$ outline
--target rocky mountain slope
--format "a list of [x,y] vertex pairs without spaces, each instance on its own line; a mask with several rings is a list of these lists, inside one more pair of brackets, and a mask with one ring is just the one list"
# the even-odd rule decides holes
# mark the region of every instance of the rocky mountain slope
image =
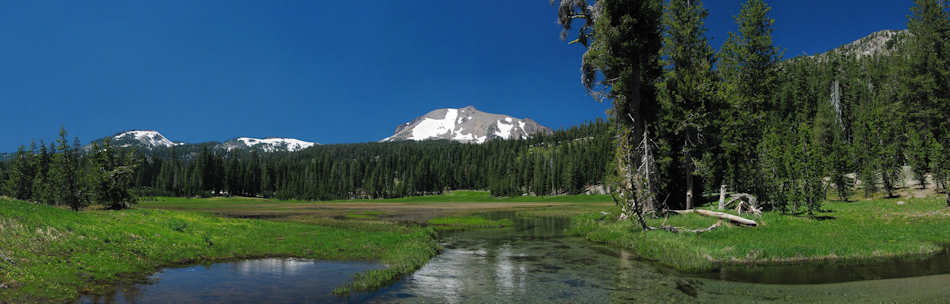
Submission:
[[308,148],[318,144],[317,143],[291,138],[263,138],[263,139],[244,137],[229,140],[217,146],[221,149],[224,149],[230,151],[236,149],[258,149],[259,151],[268,152],[284,151],[293,152]]
[[837,53],[846,55],[857,56],[858,58],[870,56],[883,55],[887,55],[899,50],[903,42],[909,34],[909,30],[882,30],[870,34],[857,40],[836,48],[830,51],[817,55],[817,57],[825,57],[830,54]]
[[438,139],[445,139],[468,143],[482,143],[492,138],[509,139],[518,139],[527,138],[537,133],[551,134],[552,130],[528,118],[520,119],[505,115],[482,112],[472,106],[468,106],[460,109],[448,108],[435,110],[397,127],[393,135],[380,141],[386,142],[412,140],[416,141]]
[[166,148],[181,145],[184,143],[176,143],[170,140],[160,133],[161,132],[150,130],[133,130],[131,131],[123,132],[115,135],[111,138],[113,145],[120,147],[131,147],[133,146],[147,148]]

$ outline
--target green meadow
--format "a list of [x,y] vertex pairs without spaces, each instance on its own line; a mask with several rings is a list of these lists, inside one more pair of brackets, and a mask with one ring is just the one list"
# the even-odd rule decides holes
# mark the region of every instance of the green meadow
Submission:
[[361,274],[335,292],[341,293],[375,288],[420,267],[438,252],[434,230],[420,226],[361,223],[345,226],[337,225],[332,227],[292,222],[225,218],[190,212],[141,209],[118,211],[84,211],[80,212],[8,199],[0,199],[0,281],[7,288],[0,288],[0,302],[20,303],[27,302],[63,302],[78,298],[81,293],[103,292],[114,284],[141,279],[162,267],[261,257],[294,257],[318,259],[375,261],[385,264],[386,268]]
[[[675,234],[664,231],[651,231],[644,233],[629,221],[615,221],[616,213],[606,216],[590,213],[573,217],[571,233],[593,241],[633,250],[640,256],[683,271],[705,271],[722,264],[755,264],[815,262],[872,263],[876,260],[898,258],[912,258],[932,254],[950,242],[950,208],[946,207],[942,197],[902,199],[880,199],[850,202],[823,202],[823,211],[815,218],[767,212],[760,218],[749,217],[759,223],[759,227],[749,228],[730,225],[702,234],[681,233]],[[706,228],[719,220],[692,214],[686,214],[648,220],[654,227],[664,222],[668,225],[692,228]]]

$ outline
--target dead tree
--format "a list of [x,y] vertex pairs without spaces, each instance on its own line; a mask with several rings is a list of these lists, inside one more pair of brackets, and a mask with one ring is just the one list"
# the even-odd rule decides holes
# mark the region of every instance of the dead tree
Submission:
[[736,212],[741,216],[744,210],[747,213],[751,213],[756,216],[762,216],[762,210],[758,203],[756,197],[750,194],[744,193],[736,193],[731,195],[731,199],[724,204],[723,207],[728,208],[732,208],[732,206],[735,206]]
[[[618,167],[621,172],[617,172],[623,177],[616,187],[617,191],[611,194],[617,204],[621,206],[620,220],[630,219],[635,220],[644,231],[657,230],[663,230],[675,233],[685,232],[694,233],[701,233],[710,231],[721,227],[721,221],[705,229],[687,229],[680,227],[669,226],[664,223],[657,227],[648,225],[645,219],[647,211],[657,213],[666,213],[665,204],[657,204],[657,192],[656,188],[657,172],[652,146],[648,131],[644,131],[643,135],[635,149],[630,149],[630,130],[622,132],[618,147],[618,155],[622,164]],[[635,170],[633,164],[638,163]]]

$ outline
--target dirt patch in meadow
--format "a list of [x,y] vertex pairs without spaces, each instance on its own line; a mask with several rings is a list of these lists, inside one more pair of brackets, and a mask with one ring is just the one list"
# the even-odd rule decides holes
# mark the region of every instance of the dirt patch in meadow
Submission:
[[343,219],[350,221],[369,220],[376,221],[409,222],[423,223],[432,218],[451,215],[460,215],[496,211],[517,211],[530,210],[535,211],[568,209],[577,204],[553,202],[494,202],[472,203],[447,202],[443,203],[397,203],[347,202],[335,203],[283,203],[249,204],[240,209],[230,206],[226,208],[188,209],[194,211],[207,212],[222,216],[230,217],[280,220],[293,218],[295,219],[312,218]]

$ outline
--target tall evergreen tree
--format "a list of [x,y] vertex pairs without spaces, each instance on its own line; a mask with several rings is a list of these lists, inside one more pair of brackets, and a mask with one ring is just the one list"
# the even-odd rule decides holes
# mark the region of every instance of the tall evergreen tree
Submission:
[[132,185],[135,169],[133,162],[133,157],[130,153],[123,157],[114,148],[109,138],[105,139],[100,147],[97,142],[93,144],[93,169],[90,175],[94,193],[97,200],[105,205],[107,209],[118,210],[129,208],[136,202],[135,198],[130,192]]
[[670,0],[664,13],[664,27],[663,52],[666,68],[660,91],[662,129],[658,133],[668,144],[672,159],[682,167],[683,173],[673,177],[685,179],[685,206],[688,210],[694,207],[694,190],[697,190],[694,179],[697,174],[697,167],[708,166],[700,163],[703,156],[713,144],[714,120],[713,114],[719,111],[716,96],[718,81],[713,69],[715,62],[715,54],[705,35],[704,19],[709,15],[700,0]]
[[[32,194],[33,200],[39,202],[47,204],[54,204],[54,196],[52,189],[50,171],[50,167],[52,163],[52,154],[45,144],[41,141],[39,153],[37,155],[35,161],[36,175],[32,187]],[[55,152],[55,146],[51,145],[51,149]]]
[[623,208],[623,217],[635,215],[642,227],[648,228],[642,218],[643,211],[657,209],[657,181],[651,136],[656,133],[656,114],[659,106],[655,84],[661,73],[660,63],[662,2],[658,0],[632,1],[618,0],[597,0],[590,3],[584,0],[554,0],[558,5],[558,20],[567,34],[576,20],[583,20],[575,41],[587,47],[582,64],[582,85],[599,101],[609,100],[613,102],[613,114],[618,134],[618,175],[623,176],[623,184],[616,188],[621,189],[618,202]]
[[778,76],[777,63],[781,57],[771,38],[774,21],[768,16],[771,9],[763,0],[748,0],[742,7],[740,12],[735,18],[738,25],[738,34],[731,33],[720,51],[718,69],[723,77],[728,104],[723,112],[722,139],[723,155],[727,170],[725,176],[735,191],[753,193],[761,196],[765,194],[759,185],[757,148],[761,138],[770,104],[777,85]]
[[907,164],[911,167],[911,171],[914,179],[918,182],[918,186],[922,189],[925,189],[927,184],[927,172],[931,169],[927,161],[928,155],[930,151],[928,144],[930,136],[919,134],[922,133],[914,129],[909,129],[907,137],[907,149],[905,155],[907,160]]
[[942,143],[935,138],[931,137],[928,145],[929,151],[929,157],[931,164],[930,169],[935,185],[938,190],[948,191],[948,182],[950,182],[950,153]]
[[26,150],[24,146],[20,146],[13,159],[13,167],[8,175],[6,182],[6,192],[14,198],[22,200],[29,200],[32,196],[32,185],[35,174],[33,156],[33,152]]
[[58,151],[53,160],[53,165],[51,169],[54,185],[53,189],[56,203],[66,205],[77,211],[89,202],[85,199],[82,191],[79,153],[78,148],[70,145],[67,139],[67,133],[64,127],[60,129],[59,136],[56,141]]
[[909,112],[908,118],[911,128],[926,133],[932,133],[938,138],[946,138],[950,131],[950,0],[915,0],[907,24],[911,35],[905,71],[901,74],[907,77],[901,83],[905,86],[902,98],[906,103],[905,107]]

